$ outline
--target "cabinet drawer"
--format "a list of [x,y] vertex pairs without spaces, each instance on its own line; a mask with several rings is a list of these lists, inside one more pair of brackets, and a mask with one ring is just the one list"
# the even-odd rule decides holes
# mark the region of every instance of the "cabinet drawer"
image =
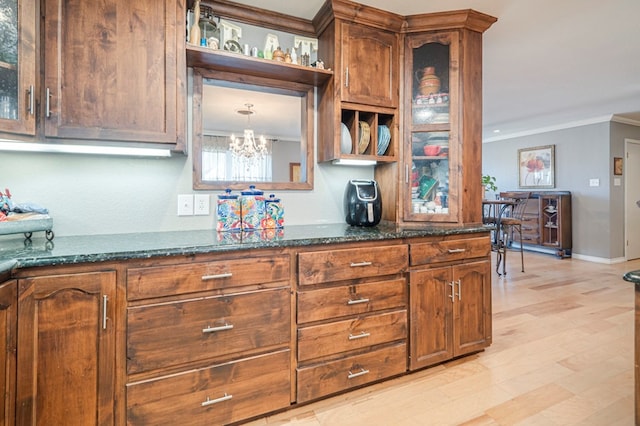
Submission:
[[309,367],[297,369],[297,403],[307,401],[402,373],[406,372],[406,344],[399,344],[394,346]]
[[126,403],[127,407],[127,424],[144,425],[213,425],[228,424],[289,406],[290,398],[290,350],[249,358],[152,380],[127,385]]
[[387,309],[405,307],[407,287],[406,278],[394,280],[353,285],[298,292],[297,297],[297,320],[299,324],[335,318]]
[[407,268],[408,258],[408,249],[406,245],[385,246],[322,251],[299,253],[298,258],[299,284],[304,285],[368,277],[396,274],[404,272]]
[[247,258],[151,267],[137,268],[132,268],[127,271],[127,299],[132,300],[165,296],[233,287],[282,281],[288,281],[290,274],[290,259],[288,255],[276,256],[254,257]]
[[283,288],[232,295],[202,298],[129,308],[127,314],[127,373],[135,373],[235,353],[260,347],[266,347],[288,343],[291,339],[290,316],[290,288]]
[[303,362],[313,359],[398,340],[407,338],[407,321],[406,310],[388,313],[366,316],[314,326],[305,327],[298,329],[298,361]]
[[482,237],[463,239],[410,244],[410,248],[411,266],[417,265],[448,261],[469,259],[488,256],[491,248],[489,235]]

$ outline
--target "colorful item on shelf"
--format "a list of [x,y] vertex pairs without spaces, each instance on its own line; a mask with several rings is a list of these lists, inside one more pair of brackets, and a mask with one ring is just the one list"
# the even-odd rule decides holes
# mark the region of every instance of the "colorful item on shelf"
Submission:
[[391,137],[389,127],[385,125],[378,125],[378,143],[377,154],[380,156],[384,155],[388,149]]
[[358,154],[364,154],[368,147],[370,142],[370,127],[368,123],[364,121],[359,121],[360,134],[360,138],[358,146]]
[[426,66],[422,71],[422,75],[419,80],[419,90],[421,95],[426,96],[440,92],[440,78],[436,75],[435,71],[435,67],[431,66]]

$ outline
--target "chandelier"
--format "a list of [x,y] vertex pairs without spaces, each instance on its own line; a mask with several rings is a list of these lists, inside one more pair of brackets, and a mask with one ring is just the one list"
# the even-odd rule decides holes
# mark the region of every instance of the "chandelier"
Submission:
[[231,140],[229,148],[234,156],[241,157],[248,159],[260,159],[268,154],[268,148],[267,141],[262,135],[257,142],[254,136],[254,132],[250,127],[250,117],[256,112],[252,110],[253,104],[245,103],[246,109],[241,109],[236,112],[242,115],[246,115],[248,120],[248,126],[244,131],[244,136],[242,139],[231,134]]

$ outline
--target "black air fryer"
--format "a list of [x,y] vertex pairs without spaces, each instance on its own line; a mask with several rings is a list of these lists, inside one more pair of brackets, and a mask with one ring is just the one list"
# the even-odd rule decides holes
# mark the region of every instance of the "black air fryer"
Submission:
[[344,205],[346,221],[349,225],[356,226],[375,226],[380,222],[382,214],[382,203],[377,183],[373,180],[358,180],[354,179],[349,181],[345,190]]

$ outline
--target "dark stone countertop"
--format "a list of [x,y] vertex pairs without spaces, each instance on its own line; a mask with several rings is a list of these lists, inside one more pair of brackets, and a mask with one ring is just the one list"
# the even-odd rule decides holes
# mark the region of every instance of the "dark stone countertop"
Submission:
[[489,232],[490,228],[481,225],[473,226],[427,225],[420,228],[404,229],[392,224],[380,224],[374,227],[354,227],[344,224],[328,224],[324,225],[310,225],[290,226],[280,230],[267,230],[239,233],[219,233],[214,230],[184,231],[58,237],[51,242],[36,238],[30,243],[21,239],[0,240],[0,278],[7,277],[11,270],[19,268],[140,259],[162,256],[185,255],[230,251],[247,249],[303,246],[336,243],[384,240],[414,237],[455,235],[482,232]]
[[640,270],[636,270],[634,271],[630,271],[626,273],[622,278],[626,281],[632,282],[635,286],[635,290],[640,292]]

